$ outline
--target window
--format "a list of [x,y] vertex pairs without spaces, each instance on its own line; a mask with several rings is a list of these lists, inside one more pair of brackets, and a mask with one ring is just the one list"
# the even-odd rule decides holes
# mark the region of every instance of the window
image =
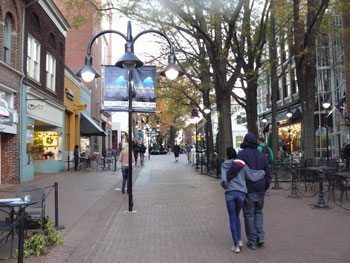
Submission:
[[47,53],[46,56],[46,88],[54,92],[56,91],[55,87],[56,81],[56,59],[49,53]]
[[38,81],[40,81],[40,46],[39,42],[35,40],[32,36],[28,35],[28,39],[27,56],[27,75],[32,78]]
[[11,52],[12,34],[12,23],[10,17],[7,15],[6,15],[4,23],[5,23],[4,28],[4,43],[3,41],[4,47],[4,62],[8,64],[11,64]]

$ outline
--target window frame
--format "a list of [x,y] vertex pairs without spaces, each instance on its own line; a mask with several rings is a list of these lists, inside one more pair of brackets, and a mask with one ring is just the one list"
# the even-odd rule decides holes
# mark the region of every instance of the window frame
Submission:
[[6,64],[11,64],[12,60],[12,51],[11,53],[12,47],[12,24],[11,17],[7,14],[5,17],[4,22],[3,45],[3,49],[4,55],[3,59]]
[[41,46],[39,42],[32,36],[28,33],[27,44],[27,76],[39,82],[40,82],[40,58]]
[[46,55],[46,64],[45,68],[46,74],[46,88],[51,91],[54,92],[56,92],[56,69],[57,61],[55,57],[49,52],[47,52]]

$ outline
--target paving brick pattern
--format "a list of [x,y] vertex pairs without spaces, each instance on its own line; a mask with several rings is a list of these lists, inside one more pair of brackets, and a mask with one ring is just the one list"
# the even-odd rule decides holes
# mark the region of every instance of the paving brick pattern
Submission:
[[[197,173],[188,163],[185,155],[180,155],[179,163],[174,162],[174,157],[169,155],[159,155],[146,162],[145,166],[134,169],[134,213],[128,212],[128,196],[113,188],[120,187],[121,173],[119,169],[116,173],[111,171],[95,172],[67,172],[51,176],[44,176],[34,181],[36,185],[48,185],[56,180],[59,184],[60,199],[60,222],[67,227],[62,231],[66,243],[53,249],[45,257],[31,257],[24,262],[120,262],[135,263],[202,262],[206,263],[247,262],[293,262],[297,263],[308,262],[332,263],[341,262],[350,262],[350,211],[338,207],[330,203],[331,209],[313,209],[313,204],[317,203],[317,197],[296,199],[288,198],[290,191],[270,190],[265,202],[265,246],[252,251],[244,247],[239,255],[231,252],[232,240],[230,234],[223,190],[215,178]],[[52,208],[48,207],[49,214],[52,219]]]

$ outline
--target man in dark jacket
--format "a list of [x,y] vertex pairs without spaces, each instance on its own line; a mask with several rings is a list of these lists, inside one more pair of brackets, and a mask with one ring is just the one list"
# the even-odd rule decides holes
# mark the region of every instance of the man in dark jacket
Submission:
[[[248,178],[246,175],[246,183],[248,192],[243,207],[243,212],[245,223],[245,228],[248,241],[247,246],[251,249],[255,250],[257,245],[262,246],[264,242],[263,217],[263,209],[265,193],[269,186],[271,181],[271,177],[268,162],[264,153],[257,151],[258,144],[257,137],[251,133],[247,133],[241,146],[242,150],[238,152],[237,158],[244,161],[245,163],[253,172],[258,171],[264,171],[264,176],[257,178]],[[254,177],[254,173],[252,173],[252,177]]]

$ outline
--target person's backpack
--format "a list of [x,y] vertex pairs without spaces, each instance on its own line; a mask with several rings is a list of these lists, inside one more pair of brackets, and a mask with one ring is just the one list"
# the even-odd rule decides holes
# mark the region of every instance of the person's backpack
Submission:
[[145,145],[141,144],[140,149],[139,148],[140,153],[145,153],[146,152],[146,148]]
[[265,154],[266,158],[267,158],[269,165],[272,161],[272,159],[270,155],[270,152],[267,145],[266,145],[262,147],[261,150],[262,153]]

